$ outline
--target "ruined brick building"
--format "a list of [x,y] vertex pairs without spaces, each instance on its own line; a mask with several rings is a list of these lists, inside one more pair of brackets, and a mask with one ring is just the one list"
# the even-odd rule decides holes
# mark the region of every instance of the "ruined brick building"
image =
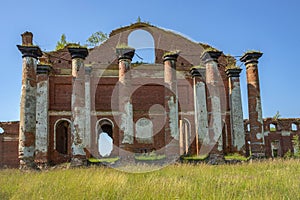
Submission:
[[[164,154],[167,158],[182,155],[206,154],[220,156],[235,152],[260,157],[282,156],[289,150],[294,151],[291,140],[294,134],[300,134],[299,119],[263,119],[259,85],[258,62],[263,53],[257,52],[247,52],[239,60],[244,63],[247,76],[249,119],[243,120],[242,104],[239,77],[242,70],[236,66],[235,59],[208,45],[194,42],[176,33],[144,23],[140,22],[112,31],[106,41],[99,46],[89,49],[76,45],[68,45],[63,49],[51,52],[42,52],[39,47],[32,44],[32,33],[26,31],[22,36],[22,44],[17,46],[22,55],[23,66],[20,118],[20,122],[0,122],[0,126],[4,131],[0,136],[0,167],[6,166],[13,167],[31,167],[36,164],[55,164],[70,161],[80,165],[88,157],[103,157],[99,151],[101,147],[100,136],[105,133],[111,140],[113,144],[112,150],[107,156],[131,157],[129,155],[154,151],[158,154]],[[153,42],[153,61],[148,63],[140,62],[133,62],[138,50],[128,46],[130,35],[136,31],[144,31],[151,35]]]

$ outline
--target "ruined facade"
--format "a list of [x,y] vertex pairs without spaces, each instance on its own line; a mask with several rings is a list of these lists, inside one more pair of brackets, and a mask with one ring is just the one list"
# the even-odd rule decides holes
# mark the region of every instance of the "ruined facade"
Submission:
[[[105,42],[99,46],[89,49],[76,45],[68,45],[63,49],[51,52],[42,52],[39,47],[32,44],[32,33],[26,32],[22,35],[22,45],[17,45],[22,55],[23,63],[22,88],[20,114],[20,122],[1,122],[0,126],[4,131],[0,136],[0,167],[6,166],[26,168],[31,168],[40,165],[56,164],[70,161],[75,165],[82,165],[89,156],[99,158],[107,156],[127,159],[136,154],[154,151],[158,154],[165,155],[168,160],[183,155],[207,155],[221,158],[227,154],[236,152],[257,157],[283,156],[290,149],[293,153],[292,136],[300,133],[299,119],[263,119],[259,85],[258,62],[263,53],[257,52],[247,52],[239,60],[245,63],[247,78],[249,119],[245,120],[243,118],[240,83],[239,77],[242,70],[235,63],[235,59],[208,45],[194,42],[175,33],[141,22],[112,31]],[[146,32],[151,35],[153,42],[152,52],[154,56],[152,63],[132,62],[138,56],[137,49],[128,46],[130,34],[137,30]],[[112,144],[111,151],[104,155],[101,142],[103,137],[109,138]]]

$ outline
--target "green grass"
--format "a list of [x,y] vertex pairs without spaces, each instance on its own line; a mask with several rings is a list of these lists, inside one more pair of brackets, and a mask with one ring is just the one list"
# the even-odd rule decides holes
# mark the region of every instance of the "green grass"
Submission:
[[110,157],[106,158],[99,158],[101,159],[94,158],[90,158],[87,160],[91,163],[97,163],[101,162],[112,163],[117,162],[115,161],[119,160],[119,157]]
[[40,172],[23,172],[16,169],[8,169],[0,170],[0,200],[13,199],[54,199],[58,200],[63,199],[126,199],[216,199],[300,199],[299,185],[300,185],[300,160],[275,160],[273,161],[264,161],[233,165],[226,165],[212,166],[204,164],[195,165],[183,164],[171,165],[162,169],[149,173],[132,174],[105,167],[95,167],[76,169],[57,169]]
[[167,157],[164,155],[159,155],[153,154],[155,155],[139,155],[135,156],[136,161],[137,160],[144,161],[152,161],[165,159]]
[[200,155],[202,156],[198,155],[200,156],[184,156],[181,158],[185,161],[203,161],[209,156],[207,155]]
[[232,154],[224,156],[225,160],[232,160],[247,161],[248,159],[248,158],[239,154],[235,153],[236,154]]

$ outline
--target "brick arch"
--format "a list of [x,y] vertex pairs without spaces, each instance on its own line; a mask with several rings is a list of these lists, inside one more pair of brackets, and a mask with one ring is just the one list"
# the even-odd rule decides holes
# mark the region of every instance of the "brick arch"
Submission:
[[179,50],[182,52],[177,61],[180,67],[182,62],[186,69],[188,69],[193,65],[200,65],[200,56],[204,50],[204,49],[210,47],[207,45],[198,43],[193,41],[188,38],[181,35],[175,32],[157,27],[151,25],[146,23],[136,23],[129,26],[123,27],[112,31],[107,40],[99,46],[96,47],[90,51],[88,56],[85,61],[85,63],[94,63],[99,66],[105,64],[109,66],[112,64],[117,64],[116,53],[115,47],[119,44],[123,43],[128,44],[128,37],[130,33],[136,30],[142,30],[146,31],[151,34],[154,40],[155,52],[155,63],[163,63],[162,59],[163,55],[166,51]]
[[[101,118],[96,122],[95,131],[96,134],[95,135],[97,149],[100,156],[103,156],[100,152],[101,152],[101,148],[100,143],[101,134],[104,132],[108,134],[112,141],[112,148],[108,156],[110,156],[112,154],[114,147],[113,148],[114,140],[114,132],[113,134],[114,129],[114,125],[113,121],[108,118]],[[99,132],[99,130],[102,130],[103,132]],[[105,149],[102,149],[103,150],[105,151],[106,148],[106,151],[107,149],[106,147]]]
[[[112,131],[112,133],[114,128],[114,124],[112,120],[108,118],[103,118],[99,119],[96,123],[95,129],[96,137],[97,140],[98,136],[98,132],[102,125],[111,125]],[[112,134],[111,136],[113,139],[113,133]]]
[[[58,119],[54,124],[54,138],[53,145],[54,149],[58,151],[59,153],[70,154],[71,152],[71,139],[72,135],[73,125],[72,121],[66,118],[60,118],[62,119]],[[61,138],[65,140],[63,145],[62,143],[60,147],[57,146],[58,142],[58,131],[57,129],[61,122],[62,124],[63,122],[67,122],[69,125],[67,132],[65,136],[67,138]],[[57,149],[60,148],[62,149]]]
[[144,63],[155,63],[156,52],[155,45],[155,41],[153,36],[152,33],[146,30],[141,29],[137,29],[132,31],[131,31],[128,36],[128,44],[129,46],[134,48],[135,50],[135,56],[134,56],[132,61],[133,63],[137,61],[139,62],[141,61]]

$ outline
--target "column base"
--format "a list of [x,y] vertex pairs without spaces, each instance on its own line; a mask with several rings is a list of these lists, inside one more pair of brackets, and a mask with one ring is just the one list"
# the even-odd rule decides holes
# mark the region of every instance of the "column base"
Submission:
[[33,158],[21,158],[20,161],[19,169],[22,170],[39,170],[39,169],[36,163],[35,163]]
[[207,157],[208,163],[208,164],[213,165],[225,164],[225,159],[223,154],[209,154],[208,159]]
[[77,156],[73,156],[71,159],[70,167],[73,168],[85,166],[87,166],[87,161],[86,156],[82,155],[75,155]]
[[131,165],[135,164],[135,154],[132,152],[131,152],[129,147],[123,144],[120,148],[119,151],[120,163],[121,161],[122,165]]
[[175,161],[179,159],[180,159],[180,150],[179,141],[174,139],[170,142],[170,143],[166,145],[165,150],[166,159],[169,161]]
[[265,145],[262,143],[252,143],[251,146],[250,155],[252,159],[258,159],[265,158],[266,154],[265,156]]

